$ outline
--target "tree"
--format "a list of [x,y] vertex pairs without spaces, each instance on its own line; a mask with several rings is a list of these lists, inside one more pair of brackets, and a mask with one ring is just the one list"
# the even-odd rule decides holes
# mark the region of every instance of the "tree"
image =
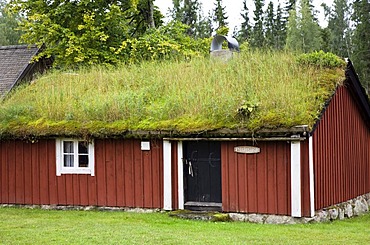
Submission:
[[321,30],[317,22],[314,21],[313,13],[310,8],[309,1],[307,0],[301,0],[298,15],[295,9],[291,10],[288,22],[288,28],[286,44],[287,48],[295,51],[304,52],[310,52],[320,50],[321,44]]
[[302,51],[301,42],[301,33],[299,23],[300,23],[300,19],[298,15],[297,14],[296,9],[295,7],[290,10],[289,15],[287,27],[286,50],[287,49],[292,51],[296,51],[300,52]]
[[18,30],[17,29],[20,19],[19,15],[11,13],[7,7],[6,1],[2,0],[0,0],[0,46],[10,45],[14,45],[19,43],[19,40],[22,33]]
[[176,21],[178,21],[188,26],[189,27],[187,31],[188,35],[193,36],[195,36],[197,25],[199,24],[200,16],[199,11],[200,13],[201,8],[199,2],[196,0],[173,0],[173,7],[171,11],[172,19]]
[[277,8],[276,15],[274,30],[275,44],[275,48],[278,49],[283,49],[285,45],[286,39],[286,23],[284,20],[283,15],[283,11],[280,4],[279,3]]
[[275,29],[275,24],[274,7],[272,2],[270,1],[267,8],[264,20],[265,20],[264,24],[265,32],[265,39],[264,46],[269,48],[273,48],[275,45],[275,38],[276,34]]
[[334,53],[341,57],[348,57],[350,52],[348,48],[350,39],[348,35],[349,31],[349,22],[348,18],[349,12],[349,7],[346,0],[334,0],[333,7],[334,9],[329,12],[330,13],[328,22],[329,42],[328,44],[330,52]]
[[195,27],[195,37],[198,38],[206,38],[211,37],[213,31],[212,24],[212,16],[210,12],[209,12],[207,16],[203,17],[203,15],[201,14],[199,14],[198,19],[199,20]]
[[[72,67],[85,64],[108,63],[110,64],[118,62],[117,58],[114,54],[114,50],[120,47],[121,43],[128,38],[140,36],[154,25],[150,11],[152,0],[129,1],[109,0],[99,0],[95,1],[85,0],[76,1],[62,0],[57,1],[39,0],[31,0],[27,1],[19,0],[11,0],[11,4],[13,11],[17,12],[26,17],[21,23],[20,27],[25,32],[22,36],[23,41],[31,44],[46,45],[46,49],[38,55],[40,56],[55,56],[55,65],[68,66]],[[155,21],[162,15],[153,7],[153,17]],[[142,15],[149,12],[149,15]]]
[[263,6],[264,4],[263,0],[254,0],[255,6],[254,15],[254,25],[252,29],[252,33],[251,44],[252,47],[262,47],[264,43],[264,39],[263,20]]
[[226,14],[226,7],[223,6],[222,1],[223,0],[216,0],[215,5],[213,20],[216,24],[216,28],[214,29],[218,29],[222,27],[227,27],[228,23],[227,21],[228,17]]
[[249,10],[247,4],[247,0],[243,0],[243,8],[241,14],[242,19],[243,17],[243,21],[241,25],[241,28],[238,34],[238,38],[240,42],[243,42],[250,39],[251,31],[251,26],[249,16]]
[[353,4],[354,11],[352,20],[354,21],[355,25],[355,29],[353,35],[353,52],[352,57],[354,65],[355,66],[361,81],[362,81],[364,86],[369,90],[370,82],[370,2],[367,0],[355,0]]
[[310,7],[310,1],[308,0],[301,0],[301,24],[302,42],[302,46],[303,52],[310,52],[318,50],[320,50],[321,44],[320,26],[318,24],[315,20],[314,15]]

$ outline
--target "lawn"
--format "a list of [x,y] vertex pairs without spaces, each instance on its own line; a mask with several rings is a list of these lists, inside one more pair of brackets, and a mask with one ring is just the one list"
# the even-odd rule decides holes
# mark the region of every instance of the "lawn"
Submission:
[[347,220],[321,224],[282,225],[264,225],[236,222],[227,223],[184,220],[170,217],[164,213],[154,213],[144,214],[123,212],[95,211],[66,211],[12,208],[0,208],[0,244],[7,244],[370,244],[370,214]]

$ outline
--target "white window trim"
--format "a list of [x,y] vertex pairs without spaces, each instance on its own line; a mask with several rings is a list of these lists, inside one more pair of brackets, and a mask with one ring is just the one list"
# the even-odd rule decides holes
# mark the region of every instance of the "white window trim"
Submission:
[[56,174],[57,176],[61,176],[61,174],[89,174],[94,177],[94,168],[95,164],[94,153],[94,143],[93,141],[88,144],[89,167],[85,168],[77,167],[64,167],[63,162],[63,141],[72,141],[74,142],[75,150],[75,154],[77,154],[76,150],[78,141],[81,141],[81,139],[59,138],[57,139],[56,140]]

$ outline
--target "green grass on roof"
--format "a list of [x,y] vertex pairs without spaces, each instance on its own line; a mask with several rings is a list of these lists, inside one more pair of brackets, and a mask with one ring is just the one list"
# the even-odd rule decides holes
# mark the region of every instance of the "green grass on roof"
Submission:
[[236,55],[227,63],[210,59],[197,59],[186,62],[160,62],[146,63],[135,66],[122,66],[112,69],[96,67],[72,73],[54,71],[36,80],[30,85],[21,87],[0,104],[0,135],[13,135],[17,136],[34,135],[82,135],[105,136],[111,134],[119,134],[127,130],[172,130],[185,133],[224,128],[234,129],[239,128],[253,131],[262,128],[290,127],[303,124],[312,126],[320,114],[325,103],[335,91],[336,86],[344,80],[344,69],[327,69],[299,64],[291,53],[251,51]]

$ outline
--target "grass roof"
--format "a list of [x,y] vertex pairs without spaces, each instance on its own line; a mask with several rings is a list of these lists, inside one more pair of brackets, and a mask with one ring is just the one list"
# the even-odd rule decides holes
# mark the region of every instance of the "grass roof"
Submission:
[[344,68],[329,69],[299,64],[295,56],[291,54],[280,52],[249,51],[235,56],[232,60],[226,63],[221,61],[209,59],[196,59],[186,62],[155,62],[132,66],[122,66],[114,68],[95,67],[72,73],[53,71],[39,78],[30,85],[20,87],[0,104],[0,135],[24,136],[33,135],[39,136],[54,135],[90,135],[100,137],[123,134],[128,131],[146,130],[175,132],[182,134],[221,129],[243,129],[253,132],[261,129],[288,128],[298,125],[307,125],[311,128],[319,116],[326,102],[334,92],[337,85],[344,81]]

